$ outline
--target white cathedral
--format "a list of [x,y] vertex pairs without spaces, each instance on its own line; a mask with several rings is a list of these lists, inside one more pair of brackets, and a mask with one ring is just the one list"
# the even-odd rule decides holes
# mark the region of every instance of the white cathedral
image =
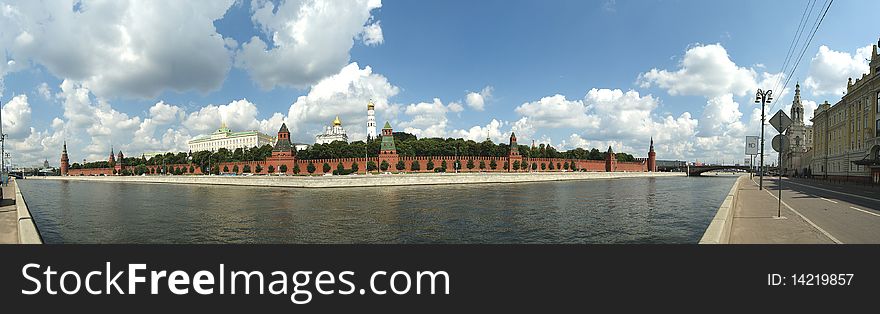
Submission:
[[340,141],[348,143],[348,138],[346,133],[338,116],[337,115],[335,119],[330,126],[326,126],[324,133],[316,135],[316,144],[329,144],[335,141]]
[[[342,125],[342,123],[338,116],[336,117],[330,126],[326,126],[323,133],[316,135],[315,140],[316,144],[328,144],[336,141],[340,141],[348,143],[348,137]],[[368,140],[373,140],[377,139],[377,132],[375,114],[375,106],[372,100],[367,105],[367,124],[366,135]]]
[[796,86],[795,94],[790,111],[790,116],[792,120],[792,124],[785,132],[789,142],[789,146],[783,155],[783,167],[789,176],[796,176],[803,175],[806,169],[809,165],[809,161],[804,160],[807,154],[812,148],[812,126],[806,126],[804,122],[804,108],[801,102],[800,87],[799,82]]

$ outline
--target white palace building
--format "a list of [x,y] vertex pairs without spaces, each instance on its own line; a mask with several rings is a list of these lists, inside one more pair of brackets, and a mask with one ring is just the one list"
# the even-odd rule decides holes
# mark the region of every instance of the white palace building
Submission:
[[315,140],[316,144],[329,144],[335,141],[340,141],[348,143],[348,138],[346,133],[342,126],[341,120],[337,116],[332,123],[332,125],[325,127],[324,133],[316,135]]
[[208,135],[200,135],[192,139],[187,142],[188,147],[192,152],[201,151],[216,151],[221,148],[225,148],[232,151],[238,148],[242,148],[261,147],[268,144],[274,144],[273,137],[254,130],[239,132],[233,132],[227,127],[225,123],[222,123],[219,129]]

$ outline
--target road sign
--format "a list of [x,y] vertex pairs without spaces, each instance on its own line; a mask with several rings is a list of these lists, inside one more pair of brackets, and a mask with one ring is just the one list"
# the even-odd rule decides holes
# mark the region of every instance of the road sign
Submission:
[[779,110],[774,116],[770,118],[769,122],[779,133],[783,133],[791,125],[792,121],[788,116],[783,110]]
[[772,140],[772,147],[775,151],[780,152],[782,152],[784,148],[788,147],[789,145],[789,141],[787,137],[783,134],[777,134]]
[[745,154],[748,155],[758,155],[759,141],[759,137],[757,136],[746,136],[746,141]]

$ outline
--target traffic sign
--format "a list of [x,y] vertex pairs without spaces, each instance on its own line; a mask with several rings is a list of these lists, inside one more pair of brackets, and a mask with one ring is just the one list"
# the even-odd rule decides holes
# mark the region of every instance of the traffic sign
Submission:
[[759,137],[757,136],[746,136],[746,141],[745,154],[748,155],[759,155],[758,151],[759,143],[758,145]]
[[788,147],[789,145],[789,141],[787,137],[783,134],[777,134],[772,140],[772,147],[775,151],[780,152],[782,152],[784,148]]
[[792,121],[788,116],[783,110],[779,110],[774,116],[770,118],[769,122],[779,133],[783,133],[791,125]]

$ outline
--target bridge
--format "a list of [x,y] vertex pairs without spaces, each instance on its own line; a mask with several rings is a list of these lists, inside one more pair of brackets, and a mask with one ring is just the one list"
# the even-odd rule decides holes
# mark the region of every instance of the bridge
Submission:
[[[704,166],[691,166],[687,169],[689,176],[698,176],[705,172],[721,170],[729,170],[736,169],[750,171],[752,166],[744,165],[706,165]],[[772,168],[768,168],[768,170],[772,170]]]

